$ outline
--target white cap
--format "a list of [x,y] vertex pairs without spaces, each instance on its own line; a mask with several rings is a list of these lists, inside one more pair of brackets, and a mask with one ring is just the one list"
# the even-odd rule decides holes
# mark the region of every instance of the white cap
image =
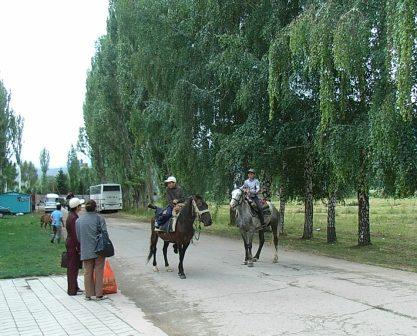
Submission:
[[177,181],[175,177],[174,176],[170,176],[163,182],[165,183],[172,182],[176,183]]
[[84,199],[80,199],[76,197],[74,197],[69,200],[69,207],[71,208],[75,208],[80,205],[85,203],[85,200]]

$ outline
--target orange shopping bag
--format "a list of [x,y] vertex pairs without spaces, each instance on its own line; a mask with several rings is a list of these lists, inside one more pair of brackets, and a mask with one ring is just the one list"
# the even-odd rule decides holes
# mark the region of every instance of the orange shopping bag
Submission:
[[117,293],[117,286],[114,273],[110,267],[110,263],[106,259],[105,264],[103,276],[103,294],[113,294]]

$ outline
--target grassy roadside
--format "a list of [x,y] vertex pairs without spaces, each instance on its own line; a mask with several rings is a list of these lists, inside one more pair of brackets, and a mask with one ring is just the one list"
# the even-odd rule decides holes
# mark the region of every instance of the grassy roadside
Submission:
[[40,228],[39,218],[39,214],[30,214],[22,216],[10,216],[0,219],[0,278],[11,278],[33,276],[40,276],[65,273],[65,269],[60,267],[60,260],[61,252],[65,250],[65,246],[63,242],[59,244],[50,244],[50,228],[46,229]]
[[[314,209],[314,236],[312,240],[306,241],[300,239],[303,230],[304,210],[302,203],[290,202],[287,206],[285,216],[285,235],[280,237],[280,248],[302,251],[314,254],[329,256],[357,262],[417,272],[417,198],[396,200],[392,199],[375,199],[370,200],[371,218],[371,236],[372,246],[357,248],[357,207],[354,199],[346,200],[345,205],[338,205],[336,211],[336,230],[338,240],[336,244],[326,244],[326,232],[327,208],[320,202],[316,203]],[[223,205],[216,210],[211,206],[214,223],[211,227],[202,229],[206,233],[235,238],[240,238],[238,229],[229,225],[229,212],[228,205]],[[137,214],[131,211],[130,215],[136,215],[142,220],[148,221],[152,214],[151,210]],[[268,233],[266,239],[270,241],[272,235]]]

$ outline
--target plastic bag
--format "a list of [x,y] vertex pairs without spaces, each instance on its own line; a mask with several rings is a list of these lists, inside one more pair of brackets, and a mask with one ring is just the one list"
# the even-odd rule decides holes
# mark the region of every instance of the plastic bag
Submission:
[[114,272],[112,270],[110,266],[110,264],[106,259],[105,264],[103,276],[103,294],[113,294],[117,293],[117,284],[115,278]]

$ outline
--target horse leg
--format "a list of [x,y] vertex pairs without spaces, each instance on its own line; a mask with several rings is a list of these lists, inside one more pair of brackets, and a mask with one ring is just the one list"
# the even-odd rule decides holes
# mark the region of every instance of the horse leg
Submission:
[[253,231],[247,233],[248,243],[247,242],[248,250],[248,267],[253,267],[252,247],[252,242],[254,233]]
[[257,252],[254,257],[253,260],[255,262],[259,260],[260,254],[264,244],[265,240],[264,234],[264,230],[259,230],[259,246]]
[[165,241],[164,240],[163,253],[165,263],[165,267],[167,272],[172,272],[172,268],[169,267],[168,259],[167,256],[167,252],[169,244],[169,242]]
[[186,279],[186,276],[184,272],[183,263],[184,258],[185,254],[186,251],[189,245],[189,242],[185,244],[181,244],[179,247],[180,260],[179,265],[179,277],[182,279]]
[[278,227],[278,223],[271,223],[271,226],[273,234],[274,252],[273,264],[278,262],[278,242],[279,234]]
[[245,234],[242,230],[241,233],[241,234],[244,245],[245,253],[245,257],[243,263],[242,261],[242,265],[247,265],[248,259],[248,251],[246,239]]

